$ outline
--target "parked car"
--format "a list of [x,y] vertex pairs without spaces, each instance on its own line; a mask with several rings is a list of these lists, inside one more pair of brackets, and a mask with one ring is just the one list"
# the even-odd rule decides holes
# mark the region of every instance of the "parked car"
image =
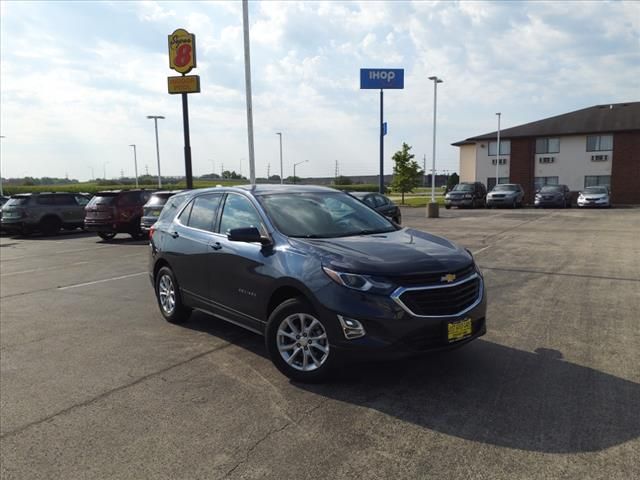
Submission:
[[549,185],[541,187],[536,193],[534,201],[535,208],[549,206],[566,208],[571,206],[571,192],[568,186],[562,184],[560,185]]
[[183,191],[184,190],[174,190],[172,191],[157,191],[153,193],[147,202],[143,207],[143,215],[141,218],[141,230],[146,233],[148,232],[150,227],[156,222],[164,206],[169,198],[174,195]]
[[27,235],[34,232],[40,232],[46,235],[56,235],[60,229],[70,230],[83,226],[85,213],[84,208],[90,200],[90,195],[59,192],[44,192],[13,195],[2,207],[2,230],[11,233]]
[[480,182],[461,182],[453,187],[445,196],[445,208],[448,209],[453,206],[474,208],[479,207],[484,207],[485,205],[486,194],[487,194],[485,185]]
[[587,187],[579,193],[577,201],[577,207],[611,207],[609,187],[603,186],[593,186],[591,187]]
[[143,207],[153,192],[146,190],[115,190],[98,192],[92,199],[86,207],[86,214],[84,225],[86,230],[96,232],[101,239],[111,240],[119,233],[127,233],[135,239],[143,238],[144,233],[141,229],[140,221],[143,213]]
[[351,355],[359,358],[403,355],[453,348],[467,343],[485,333],[486,298],[483,278],[470,252],[445,239],[421,231],[403,228],[375,212],[350,195],[329,188],[309,186],[258,185],[249,187],[199,189],[178,194],[170,198],[150,233],[149,273],[161,314],[171,323],[185,323],[194,309],[208,313],[264,336],[268,353],[278,369],[290,378],[301,381],[320,381]]
[[402,217],[400,208],[387,197],[379,193],[361,192],[349,192],[350,194],[385,216],[392,219],[396,224],[401,224]]
[[4,196],[0,196],[0,221],[2,217],[2,208],[7,201],[8,201],[10,197]]
[[486,203],[487,208],[502,206],[514,208],[523,206],[524,200],[524,190],[520,184],[498,184],[487,194]]

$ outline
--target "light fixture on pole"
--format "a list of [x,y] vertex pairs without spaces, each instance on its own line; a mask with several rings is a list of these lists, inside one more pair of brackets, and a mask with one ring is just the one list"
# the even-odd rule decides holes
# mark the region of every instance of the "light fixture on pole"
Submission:
[[282,146],[282,132],[278,132],[275,134],[279,136],[280,152],[280,183],[283,184],[283,165]]
[[294,163],[293,168],[293,182],[295,185],[296,181],[296,166],[301,164],[304,163],[309,162],[309,160],[305,160],[300,162]]
[[146,119],[153,119],[155,128],[156,148],[157,157],[158,175],[158,187],[160,188],[162,187],[160,162],[159,149],[158,131],[157,120],[166,118],[163,116],[158,116],[148,115]]
[[250,50],[248,0],[242,0],[243,20],[244,61],[245,65],[245,85],[246,95],[247,117],[248,135],[249,157],[250,181],[251,185],[255,185],[256,181],[255,174],[255,159],[254,146],[253,123],[252,95],[251,84],[251,73]]
[[433,139],[432,162],[432,186],[431,201],[428,205],[427,214],[428,217],[439,217],[438,205],[435,199],[435,170],[436,148],[436,123],[437,101],[437,83],[443,83],[443,80],[438,78],[437,76],[432,76],[428,78],[434,82],[434,98],[433,121]]
[[498,185],[499,183],[499,174],[500,150],[500,126],[501,114],[500,112],[496,113],[498,120],[497,140],[496,151],[496,183],[494,184]]
[[139,188],[138,178],[137,165],[137,159],[136,144],[131,144],[128,146],[133,147],[134,159],[134,166],[135,180],[135,184],[136,188]]

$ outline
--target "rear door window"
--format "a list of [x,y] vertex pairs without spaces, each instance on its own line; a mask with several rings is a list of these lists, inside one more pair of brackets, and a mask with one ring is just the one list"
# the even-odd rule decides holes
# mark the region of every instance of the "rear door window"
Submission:
[[77,204],[73,195],[69,194],[59,194],[55,196],[55,204],[59,206],[69,206],[73,205],[73,206],[77,205]]
[[24,206],[28,204],[30,197],[26,196],[23,196],[19,197],[13,197],[9,199],[5,205],[7,207],[11,207]]
[[56,199],[54,195],[38,195],[37,198],[36,203],[39,205],[49,206],[57,204],[56,203]]
[[210,195],[202,195],[194,199],[187,225],[192,228],[208,231],[214,231],[214,223],[217,217],[218,209],[221,202],[222,194],[212,194]]
[[[163,208],[161,213],[158,219],[158,222],[169,221],[174,218],[175,215],[180,208],[184,203],[187,197],[170,197],[167,201]],[[187,212],[187,219],[190,208],[185,209]],[[187,222],[182,222],[185,224]]]

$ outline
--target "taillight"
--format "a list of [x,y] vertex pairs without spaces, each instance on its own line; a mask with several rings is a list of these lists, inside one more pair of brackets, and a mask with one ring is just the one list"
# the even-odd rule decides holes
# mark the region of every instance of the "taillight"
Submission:
[[149,239],[152,239],[153,235],[154,234],[156,229],[153,227],[155,226],[151,226],[149,230]]

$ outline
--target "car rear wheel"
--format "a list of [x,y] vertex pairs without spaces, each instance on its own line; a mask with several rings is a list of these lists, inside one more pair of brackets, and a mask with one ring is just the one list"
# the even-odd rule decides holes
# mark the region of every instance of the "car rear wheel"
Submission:
[[157,273],[155,281],[155,286],[156,296],[161,313],[168,322],[176,324],[180,324],[187,321],[191,313],[191,309],[183,305],[181,298],[177,281],[173,272],[169,267],[162,267]]
[[303,298],[294,298],[285,301],[277,307],[269,317],[265,339],[267,349],[274,364],[283,374],[296,381],[313,383],[323,381],[329,377],[337,361],[337,356],[335,351],[331,349],[330,332],[308,303]]
[[40,223],[40,229],[43,234],[48,236],[51,235],[56,235],[59,231],[61,227],[61,223],[59,219],[55,217],[45,217]]
[[116,235],[116,233],[114,232],[98,232],[97,235],[102,239],[107,241],[113,239]]

